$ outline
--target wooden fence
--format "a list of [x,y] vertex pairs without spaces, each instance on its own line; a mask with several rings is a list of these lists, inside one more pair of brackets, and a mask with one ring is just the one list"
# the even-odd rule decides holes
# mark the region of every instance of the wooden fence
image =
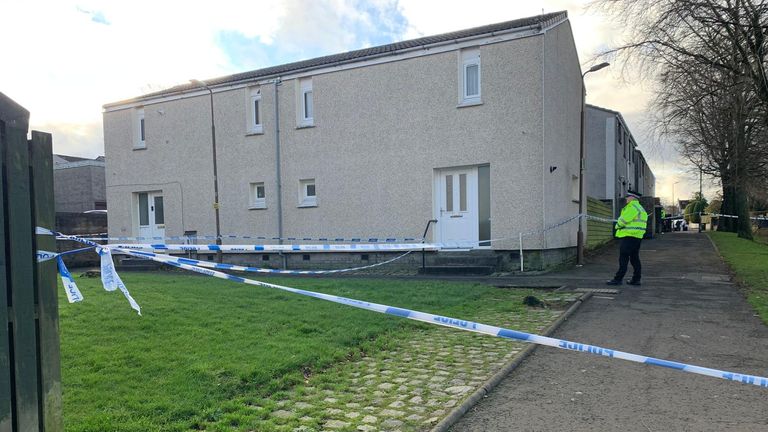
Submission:
[[55,240],[52,236],[35,236],[36,226],[53,227],[55,214],[54,209],[51,135],[35,131],[31,135],[31,140],[27,139],[29,112],[0,92],[0,160],[2,167],[0,182],[3,193],[0,202],[0,277],[0,432],[63,431],[62,416],[57,291],[55,261],[36,264],[36,250],[56,251]]
[[[609,242],[613,237],[613,224],[587,219],[587,249],[595,249]],[[587,208],[587,213],[592,216],[596,216],[602,218],[613,219],[613,211],[611,206],[595,198],[588,197]]]

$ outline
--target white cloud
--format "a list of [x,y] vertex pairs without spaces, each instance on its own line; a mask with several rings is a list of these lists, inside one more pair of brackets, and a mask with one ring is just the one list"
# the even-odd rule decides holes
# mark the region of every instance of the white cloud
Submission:
[[[267,48],[299,58],[360,48],[381,41],[371,38],[370,28],[389,29],[389,38],[399,40],[451,31],[554,11],[568,10],[581,62],[586,66],[599,48],[616,44],[623,35],[614,20],[585,10],[586,0],[511,1],[507,0],[476,0],[470,4],[430,0],[266,0],[250,1],[222,0],[206,5],[178,1],[58,0],[4,2],[0,39],[14,42],[4,44],[4,56],[15,59],[15,67],[0,67],[0,89],[31,111],[33,128],[55,131],[54,142],[59,152],[94,156],[103,151],[101,132],[101,105],[185,82],[191,78],[205,78],[239,72],[242,64],[261,64],[269,58],[262,52],[238,51],[239,57],[251,55],[252,61],[233,60],[222,50],[219,37],[224,32],[232,32],[260,42]],[[666,173],[682,172],[684,168],[669,160],[677,158],[667,145],[652,145],[642,122],[647,111],[650,92],[640,85],[623,83],[621,70],[614,66],[587,77],[588,102],[623,112],[659,180],[659,191],[665,190]],[[401,14],[409,24],[403,30]],[[697,182],[690,182],[692,190],[698,188]]]

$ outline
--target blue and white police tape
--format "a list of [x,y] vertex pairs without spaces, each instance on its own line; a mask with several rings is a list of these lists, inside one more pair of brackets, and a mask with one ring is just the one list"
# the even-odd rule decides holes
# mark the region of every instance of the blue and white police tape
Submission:
[[155,250],[208,252],[213,251],[236,252],[361,252],[383,252],[437,250],[454,245],[453,247],[465,247],[463,243],[458,242],[449,244],[419,243],[410,243],[388,244],[381,243],[371,244],[322,244],[258,245],[217,245],[213,244],[203,245],[177,244],[110,244],[109,247],[134,250]]
[[152,237],[142,236],[137,237],[123,236],[116,237],[96,236],[85,236],[80,238],[92,241],[138,241],[157,240],[162,241],[166,240],[185,241],[203,240],[230,239],[241,239],[282,241],[304,241],[327,242],[373,243],[386,243],[409,242],[419,241],[423,239],[410,237],[406,238],[380,237],[354,237],[350,238],[328,237],[273,237],[261,236],[239,235],[223,235],[218,237],[214,235],[204,235],[200,236],[194,235],[192,236],[156,236]]
[[413,251],[408,251],[394,258],[382,262],[359,267],[341,269],[325,270],[284,270],[224,264],[192,259],[177,257],[161,254],[156,254],[151,252],[135,251],[133,253],[146,257],[154,257],[166,263],[172,262],[222,270],[271,274],[306,275],[323,275],[357,271],[368,269],[392,263],[410,254]]
[[70,273],[66,267],[60,254],[55,257],[56,259],[59,272],[62,282],[65,288],[65,292],[67,296],[69,303],[79,302],[83,300],[83,297]]
[[201,267],[162,260],[155,257],[143,256],[134,251],[116,249],[115,251],[159,262],[206,275],[226,280],[285,291],[371,311],[392,315],[404,318],[447,327],[504,338],[511,339],[611,358],[615,358],[655,366],[659,366],[692,373],[768,388],[768,378],[714,369],[628,353],[592,345],[552,338],[454,318],[369,302],[338,296],[304,290],[248,279]]
[[[714,214],[709,214],[703,213],[702,215],[706,216],[708,215],[712,217],[716,217],[735,218],[739,218],[739,216],[737,215],[729,215],[713,213]],[[752,220],[763,221],[768,221],[768,216],[754,216],[749,218]]]
[[39,235],[51,235],[57,238],[62,238],[88,245],[91,248],[95,248],[96,252],[100,255],[101,275],[102,285],[106,291],[111,291],[120,290],[126,298],[133,309],[141,316],[141,311],[140,307],[132,297],[119,276],[116,272],[110,249],[104,247],[92,241],[83,239],[79,237],[67,235],[42,227],[36,227],[36,233]]
[[101,259],[100,264],[102,283],[105,290],[110,291],[120,290],[126,298],[133,309],[136,310],[139,315],[141,315],[141,308],[132,297],[116,271],[115,268],[110,248],[100,247],[96,249]]
[[53,252],[41,250],[38,250],[36,255],[38,263],[43,262],[56,258],[60,256],[79,253],[87,251],[94,249],[93,245],[88,247],[68,251],[60,252]]

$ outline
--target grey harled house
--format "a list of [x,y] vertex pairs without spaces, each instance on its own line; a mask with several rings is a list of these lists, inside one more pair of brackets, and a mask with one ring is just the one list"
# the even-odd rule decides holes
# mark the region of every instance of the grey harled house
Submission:
[[[502,263],[515,259],[518,232],[536,231],[578,213],[580,91],[580,67],[567,13],[557,12],[206,80],[213,91],[215,117],[222,234],[277,236],[280,216],[285,237],[420,237],[429,219],[438,219],[427,240],[442,242],[514,238],[475,248]],[[103,106],[110,236],[210,235],[215,232],[214,224],[209,92],[191,83]],[[524,248],[543,260],[530,260],[536,265],[573,256],[576,243],[576,223],[541,236],[526,237]],[[276,165],[276,113],[279,117],[279,180]],[[282,205],[277,203],[279,181]]]
[[612,206],[615,218],[620,214],[622,202],[629,190],[647,197],[655,197],[655,178],[641,151],[637,149],[637,143],[620,112],[592,105],[587,105],[585,122],[586,170],[585,178],[587,195],[602,200]]

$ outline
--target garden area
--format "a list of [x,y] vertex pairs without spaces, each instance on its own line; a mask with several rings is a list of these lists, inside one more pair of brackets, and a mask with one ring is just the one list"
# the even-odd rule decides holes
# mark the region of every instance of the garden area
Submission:
[[[366,430],[427,430],[524,348],[522,343],[424,324],[279,291],[172,271],[121,274],[124,281],[142,309],[143,316],[137,316],[119,293],[103,291],[99,278],[76,278],[85,299],[82,303],[68,304],[60,287],[61,362],[65,426],[67,431],[179,431],[198,430],[225,431]],[[268,279],[272,283],[476,321],[531,332],[541,332],[559,316],[574,294],[499,288],[470,283],[361,279]],[[534,308],[523,305],[523,297],[532,294],[558,307]]]

